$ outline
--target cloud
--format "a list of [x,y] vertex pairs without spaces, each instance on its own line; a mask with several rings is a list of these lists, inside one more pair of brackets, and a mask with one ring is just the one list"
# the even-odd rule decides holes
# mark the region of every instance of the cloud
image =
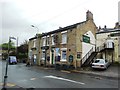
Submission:
[[118,20],[120,26],[120,0],[118,3]]
[[[15,7],[14,3],[9,2],[5,3],[7,2],[3,2],[2,5],[2,42],[7,42],[10,35],[11,36],[23,38],[27,38],[29,34],[34,32],[26,30],[30,28],[27,27],[29,27],[30,23],[30,21],[25,19],[26,18],[22,17],[21,11],[17,8]],[[28,35],[26,35],[27,33]],[[21,40],[23,40],[22,38]]]
[[[0,3],[0,20],[2,20],[0,23],[0,33],[2,33],[2,35],[0,35],[0,41],[5,42],[7,42],[10,35],[11,36],[19,37],[19,41],[20,43],[24,41],[26,39],[28,39],[32,37],[36,34],[37,30],[36,28],[31,27],[32,24],[38,27],[39,28],[39,32],[46,32],[51,31],[57,29],[60,25],[60,27],[64,27],[75,23],[84,21],[86,18],[86,11],[89,10],[93,13],[94,19],[95,22],[97,26],[102,26],[106,25],[109,27],[113,27],[114,23],[118,21],[117,15],[118,11],[117,8],[118,0],[1,0]],[[2,36],[2,41],[1,39]]]

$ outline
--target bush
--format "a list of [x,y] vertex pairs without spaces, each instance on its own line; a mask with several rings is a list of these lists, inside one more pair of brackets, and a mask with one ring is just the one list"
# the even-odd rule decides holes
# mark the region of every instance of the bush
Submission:
[[27,55],[23,53],[19,53],[17,58],[20,59],[24,59],[28,57]]

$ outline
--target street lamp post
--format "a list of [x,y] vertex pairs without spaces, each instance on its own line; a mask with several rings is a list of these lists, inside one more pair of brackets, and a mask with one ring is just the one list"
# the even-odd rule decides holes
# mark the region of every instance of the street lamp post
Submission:
[[39,28],[33,25],[30,26],[33,27],[37,29],[37,35],[39,31]]
[[7,74],[8,70],[9,58],[10,46],[11,39],[15,39],[15,40],[17,39],[13,37],[9,37],[8,48],[8,58],[6,63],[6,67],[5,72],[4,81],[2,90],[6,90],[6,86],[7,78],[8,77]]
[[[39,41],[38,38],[39,38],[38,34],[39,30],[39,28],[33,25],[30,26],[33,27],[37,29],[36,38],[37,36],[37,43]],[[37,48],[37,59],[39,60],[39,47],[38,45]],[[37,44],[39,45],[39,43]],[[38,61],[38,62],[39,62],[39,61]]]

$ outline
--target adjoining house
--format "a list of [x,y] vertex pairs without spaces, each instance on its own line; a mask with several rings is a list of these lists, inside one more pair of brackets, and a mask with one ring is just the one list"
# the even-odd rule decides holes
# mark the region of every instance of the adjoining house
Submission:
[[42,33],[41,37],[37,38],[38,37],[34,37],[30,39],[29,40],[29,57],[31,60],[32,56],[35,56],[37,61],[35,62],[39,65],[53,65],[57,64],[62,65],[73,65],[75,68],[80,67],[87,61],[89,61],[93,59],[96,54],[95,52],[96,38],[96,34],[97,28],[94,22],[93,18],[93,14],[89,11],[87,11],[86,14],[86,21],[81,22],[68,26],[64,27],[60,27],[59,29],[45,33]]
[[97,51],[98,51],[97,58],[103,58],[109,60],[111,62],[120,62],[120,27],[119,23],[116,23],[115,27],[113,28],[108,28],[105,26],[104,28],[100,29],[99,30],[96,34],[96,39],[97,37],[96,41],[96,43]]
[[29,39],[28,47],[29,45],[28,50],[28,59],[29,59],[31,64],[39,65],[40,64],[39,60],[40,52],[39,53],[40,46],[40,42],[41,36],[40,35],[42,34],[36,34],[36,36],[34,37]]

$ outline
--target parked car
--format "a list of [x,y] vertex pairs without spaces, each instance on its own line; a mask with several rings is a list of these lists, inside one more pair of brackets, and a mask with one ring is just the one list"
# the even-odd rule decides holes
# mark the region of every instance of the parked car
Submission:
[[96,59],[92,64],[92,68],[105,69],[107,69],[110,64],[111,63],[107,60],[103,59]]
[[8,60],[9,64],[17,64],[17,60],[16,56],[9,56],[9,62]]

